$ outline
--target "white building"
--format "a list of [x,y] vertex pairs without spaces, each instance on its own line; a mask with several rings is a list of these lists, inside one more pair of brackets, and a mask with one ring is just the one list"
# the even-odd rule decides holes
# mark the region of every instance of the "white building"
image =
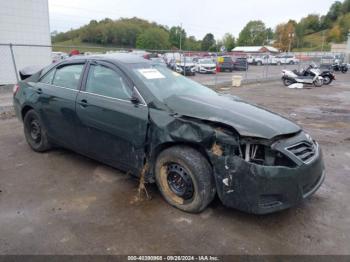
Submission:
[[10,84],[16,82],[16,74],[11,55],[10,46],[1,44],[13,44],[13,53],[16,63],[17,71],[26,66],[35,65],[45,66],[51,63],[51,47],[17,46],[15,44],[36,45],[51,45],[49,22],[48,0],[0,0],[0,84]]
[[238,46],[231,50],[233,52],[239,52],[251,54],[269,53],[279,53],[279,51],[277,48],[270,46]]

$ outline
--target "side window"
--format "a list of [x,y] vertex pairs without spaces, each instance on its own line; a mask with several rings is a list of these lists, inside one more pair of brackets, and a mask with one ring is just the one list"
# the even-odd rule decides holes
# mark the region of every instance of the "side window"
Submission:
[[41,78],[40,82],[46,84],[51,84],[52,82],[53,77],[55,72],[55,69],[53,69],[47,73],[43,78]]
[[56,69],[56,71],[53,82],[54,85],[60,86],[72,89],[77,89],[78,87],[79,80],[84,66],[83,64],[75,64],[73,65],[69,65]]
[[121,99],[125,100],[129,100],[131,97],[131,91],[129,87],[121,75],[115,71],[107,67],[99,65],[92,65],[90,66],[86,85],[86,92],[92,93],[109,97]]

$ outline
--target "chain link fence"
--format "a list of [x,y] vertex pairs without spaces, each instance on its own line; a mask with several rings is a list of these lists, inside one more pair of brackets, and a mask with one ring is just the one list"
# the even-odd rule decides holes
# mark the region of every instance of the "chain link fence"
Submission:
[[78,51],[82,55],[101,54],[123,52],[132,53],[153,60],[164,65],[177,72],[192,78],[194,80],[208,86],[223,86],[231,84],[233,77],[240,76],[243,83],[256,82],[270,80],[278,80],[281,76],[282,70],[286,69],[293,70],[300,70],[306,67],[312,62],[318,65],[325,64],[331,64],[335,62],[343,62],[346,58],[344,53],[316,52],[305,52],[282,54],[256,54],[208,52],[192,51],[166,50],[140,50],[124,48],[107,47],[85,46],[36,45],[16,44],[0,44],[0,85],[16,83],[19,79],[19,70],[25,67],[34,65],[43,67],[51,63],[67,58],[70,54]]

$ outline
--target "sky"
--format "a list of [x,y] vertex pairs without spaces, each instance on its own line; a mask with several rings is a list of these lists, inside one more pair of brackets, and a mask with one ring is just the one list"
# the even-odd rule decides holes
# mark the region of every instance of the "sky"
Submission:
[[198,39],[202,39],[206,33],[213,33],[216,38],[220,38],[227,32],[233,34],[236,38],[247,22],[251,20],[262,20],[267,26],[274,29],[277,24],[293,19],[298,21],[303,17],[309,14],[326,14],[330,6],[336,0],[319,0],[315,1],[295,0],[246,0],[240,1],[220,0],[216,1],[210,0],[178,0],[174,1],[164,0],[49,0],[50,24],[51,31],[63,32],[73,28],[78,28],[93,19],[100,20],[107,17],[113,19],[137,17],[168,26],[181,25],[186,31],[188,36],[193,35]]

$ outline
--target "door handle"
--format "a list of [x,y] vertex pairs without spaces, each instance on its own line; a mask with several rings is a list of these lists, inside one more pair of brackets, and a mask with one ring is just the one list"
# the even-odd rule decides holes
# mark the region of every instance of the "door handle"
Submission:
[[87,100],[86,99],[82,99],[79,103],[80,106],[84,108],[88,106]]
[[37,88],[36,91],[38,94],[42,94],[42,89],[41,88]]

